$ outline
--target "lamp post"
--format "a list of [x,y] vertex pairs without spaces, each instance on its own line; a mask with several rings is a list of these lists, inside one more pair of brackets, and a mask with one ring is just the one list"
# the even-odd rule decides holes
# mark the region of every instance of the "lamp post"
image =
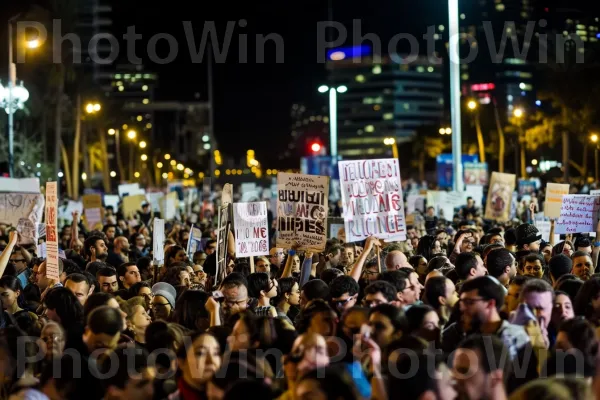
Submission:
[[595,182],[598,183],[599,177],[599,167],[598,148],[598,144],[599,138],[598,134],[592,134],[590,137],[590,141],[594,144],[594,148],[595,154],[594,152],[595,172]]
[[396,159],[400,158],[399,157],[397,142],[395,138],[389,137],[384,139],[384,144],[388,146],[392,146],[393,157]]
[[347,92],[348,88],[343,85],[336,87],[330,87],[326,85],[323,85],[318,88],[319,93],[324,93],[329,92],[329,108],[330,140],[330,154],[335,163],[337,160],[337,93],[343,94]]
[[480,162],[484,163],[486,162],[485,153],[484,141],[481,127],[480,118],[478,107],[478,103],[474,100],[470,100],[467,104],[467,108],[472,112],[476,130],[478,143],[479,151]]
[[520,151],[520,174],[523,179],[527,177],[526,167],[525,162],[526,164],[525,143],[525,135],[522,126],[522,120],[524,116],[524,112],[522,108],[517,108],[513,111],[513,115],[517,121],[517,125],[519,133],[519,139],[518,139]]
[[461,145],[461,103],[460,99],[461,95],[460,68],[459,31],[459,13],[458,0],[448,0],[449,20],[449,36],[450,74],[450,95],[451,105],[452,139],[452,148],[454,172],[453,175],[453,190],[463,192],[463,186],[462,160]]
[[129,160],[129,169],[130,181],[131,183],[134,179],[134,148],[135,146],[134,141],[138,133],[134,130],[130,130],[127,132],[127,136],[131,141],[130,145]]

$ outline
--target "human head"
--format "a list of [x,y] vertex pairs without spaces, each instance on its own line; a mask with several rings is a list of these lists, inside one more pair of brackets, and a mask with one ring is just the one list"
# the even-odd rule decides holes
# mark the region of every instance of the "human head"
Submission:
[[156,373],[155,368],[148,363],[149,353],[144,349],[137,348],[131,344],[116,348],[112,353],[99,358],[98,363],[98,370],[104,378],[101,381],[105,391],[105,398],[117,400],[146,400],[152,398],[154,393],[154,389],[153,384]]
[[584,281],[589,279],[594,272],[594,267],[592,259],[589,253],[581,251],[576,251],[571,255],[572,263],[572,273]]
[[[36,280],[37,285],[42,293],[52,282],[47,276],[46,260],[39,265],[38,270],[36,276],[37,282]],[[60,257],[58,261],[59,271],[59,276],[62,275],[64,269],[64,265]]]
[[372,339],[382,348],[386,346],[392,341],[401,337],[408,329],[408,324],[404,313],[401,309],[390,304],[379,304],[379,305],[372,307],[369,312],[369,324],[371,331]]
[[517,245],[519,250],[527,250],[537,252],[539,251],[539,247],[541,243],[541,235],[535,225],[527,223],[519,225],[516,231]]
[[309,332],[321,334],[326,337],[331,336],[335,336],[338,321],[338,317],[334,310],[329,305],[326,301],[319,299],[315,299],[308,303],[308,304],[301,312],[297,329],[299,333]]
[[102,236],[94,236],[92,235],[85,240],[84,245],[84,249],[86,256],[88,260],[93,261],[98,260],[105,261],[108,256],[108,247]]
[[223,281],[221,285],[221,290],[225,298],[222,305],[224,313],[226,317],[246,310],[248,302],[248,284],[246,279],[238,273],[235,272],[228,275]]
[[119,289],[117,277],[117,272],[114,268],[110,267],[102,267],[96,274],[96,278],[100,286],[100,290],[104,292],[110,293],[114,293]]
[[443,305],[451,309],[452,309],[458,300],[459,300],[455,285],[451,280],[443,276],[430,278],[426,283],[424,291],[424,302],[430,305],[438,311]]
[[483,261],[479,255],[472,252],[466,253],[460,253],[457,257],[455,263],[455,268],[458,275],[459,279],[463,280],[467,280],[472,279],[486,275],[487,271],[483,265]]
[[388,398],[393,399],[400,398],[426,400],[451,400],[455,399],[457,394],[452,384],[453,379],[448,368],[440,356],[435,356],[431,357],[424,354],[418,354],[415,356],[405,354],[401,354],[393,363],[392,368],[402,376],[410,376],[410,379],[404,379],[391,376],[388,381]]
[[532,253],[524,257],[523,262],[523,274],[526,276],[530,276],[536,278],[542,278],[546,265],[543,256],[538,253]]
[[298,381],[293,394],[294,398],[298,400],[314,400],[333,399],[358,400],[359,397],[350,380],[348,372],[335,368],[329,367],[323,368],[323,365],[319,369],[312,368],[302,375]]
[[299,286],[295,278],[289,277],[278,279],[278,294],[275,300],[275,304],[280,305],[283,301],[290,305],[298,306],[300,301],[300,291]]
[[123,326],[123,318],[119,311],[108,306],[101,306],[92,311],[88,318],[83,337],[84,343],[90,353],[100,349],[112,349],[116,348]]
[[48,318],[60,324],[64,327],[69,327],[77,326],[83,323],[83,308],[77,297],[68,289],[63,287],[54,287],[48,292],[44,298],[44,303],[46,307],[46,314]]
[[326,299],[329,295],[329,286],[323,281],[319,279],[315,279],[309,281],[303,285],[301,289],[300,300],[300,305],[302,309],[311,301],[315,299]]
[[555,291],[555,295],[554,306],[552,316],[552,322],[555,327],[559,327],[564,321],[569,320],[575,317],[574,309],[573,304],[570,298],[566,292],[559,291]]
[[261,256],[257,258],[255,262],[255,270],[256,272],[260,272],[270,274],[270,263],[267,257]]
[[317,333],[311,332],[307,332],[299,335],[294,341],[290,355],[296,363],[297,371],[300,376],[309,372],[316,368],[323,368],[329,365],[329,358],[327,350],[327,344],[324,337]]
[[131,262],[127,263],[124,263],[118,266],[118,271],[119,279],[122,283],[123,287],[126,289],[130,288],[132,285],[141,281],[141,276],[138,268],[136,263]]
[[354,243],[345,243],[343,247],[343,250],[341,260],[341,264],[347,267],[351,267],[354,264],[355,260],[356,251],[356,247]]
[[326,250],[326,259],[329,263],[332,268],[334,268],[341,264],[342,254],[344,250],[344,247],[338,244],[335,244],[331,246]]
[[331,303],[334,309],[340,314],[344,311],[353,307],[357,304],[358,293],[360,289],[358,283],[351,277],[347,275],[336,277],[329,285],[330,289],[329,294],[331,299]]
[[504,248],[491,250],[486,259],[486,268],[490,276],[495,278],[505,285],[506,285],[517,275],[517,265],[515,257],[513,256],[511,252]]
[[153,297],[151,302],[154,318],[159,319],[168,320],[175,307],[176,291],[174,287],[168,283],[164,282],[159,282],[152,286]]
[[84,305],[88,298],[93,292],[94,287],[91,284],[87,276],[83,274],[75,273],[68,275],[63,285],[72,292],[78,299],[82,306]]
[[439,341],[441,333],[440,328],[440,319],[437,312],[433,307],[426,305],[414,305],[406,310],[405,314],[408,325],[408,329],[407,333],[418,337],[429,342]]
[[547,328],[551,320],[554,298],[554,291],[550,284],[544,280],[535,278],[537,279],[531,279],[526,282],[521,290],[519,301],[528,305],[538,319],[539,323]]
[[113,243],[114,251],[118,253],[122,253],[126,255],[129,253],[130,249],[130,244],[128,240],[125,236],[119,236],[115,238]]
[[406,255],[402,252],[398,250],[394,250],[389,252],[386,256],[385,261],[385,265],[387,270],[397,270],[401,268],[406,267],[413,268],[408,262]]
[[582,251],[586,252],[590,254],[592,253],[592,244],[589,238],[581,236],[580,236],[576,239],[575,244],[575,250],[578,251]]
[[208,381],[212,378],[214,374],[221,366],[221,351],[219,343],[215,336],[210,333],[204,332],[196,332],[190,339],[191,345],[187,346],[182,346],[178,349],[177,358],[178,365],[183,379],[189,386],[197,390],[203,389]]
[[480,326],[488,322],[499,318],[498,313],[504,303],[504,291],[498,281],[493,278],[487,276],[483,276],[464,282],[460,295],[460,310],[462,313],[462,319],[467,332],[477,332]]
[[366,287],[364,291],[364,297],[363,302],[364,306],[369,307],[374,307],[381,304],[385,304],[393,302],[397,299],[397,291],[393,285],[387,282],[383,281],[376,281]]
[[2,305],[2,309],[6,310],[10,313],[14,313],[20,305],[22,305],[24,299],[22,295],[23,294],[23,290],[19,279],[14,276],[9,275],[5,275],[0,278],[0,298]]
[[506,312],[509,313],[517,309],[519,303],[519,299],[522,287],[527,280],[531,279],[529,276],[518,275],[510,282],[505,299],[505,306]]
[[283,248],[275,247],[270,249],[270,263],[278,267],[281,267],[285,256],[285,252],[284,252]]
[[571,258],[566,255],[561,253],[551,257],[548,266],[550,277],[554,286],[557,282],[562,276],[570,273],[572,269],[572,262]]

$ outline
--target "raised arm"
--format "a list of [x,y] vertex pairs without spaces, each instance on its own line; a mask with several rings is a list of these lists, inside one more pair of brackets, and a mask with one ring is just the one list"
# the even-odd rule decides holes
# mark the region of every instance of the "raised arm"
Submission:
[[301,269],[299,284],[300,288],[308,281],[312,272],[313,267],[312,269],[313,264],[312,261],[313,253],[311,252],[307,252],[306,251],[304,260]]
[[72,213],[73,221],[72,219],[71,231],[71,235],[70,248],[75,248],[78,240],[78,231],[79,215],[78,211],[73,211]]
[[376,238],[370,235],[366,240],[364,249],[348,275],[352,277],[358,283],[362,274],[363,267],[368,258],[370,253],[374,246],[381,246],[380,241]]
[[10,257],[16,244],[18,240],[18,234],[15,229],[9,233],[9,242],[7,246],[4,251],[0,255],[0,278],[4,273],[6,268],[10,260]]

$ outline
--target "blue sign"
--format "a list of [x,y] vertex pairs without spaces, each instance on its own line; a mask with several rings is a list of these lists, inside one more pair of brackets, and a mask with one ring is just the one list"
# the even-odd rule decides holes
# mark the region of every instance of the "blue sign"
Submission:
[[[441,188],[453,188],[453,172],[454,174],[453,165],[452,154],[441,154],[436,157],[437,164],[437,168],[438,186]],[[479,161],[478,155],[462,155],[463,171],[464,169],[464,163],[478,163]]]
[[336,161],[330,156],[316,156],[312,157],[301,157],[301,170],[303,174],[313,175],[328,176],[332,179],[339,179],[339,170]]
[[327,52],[327,59],[331,61],[340,61],[340,60],[356,58],[364,56],[371,55],[372,51],[371,47],[368,45],[360,45],[358,46],[344,47],[336,48],[332,49]]

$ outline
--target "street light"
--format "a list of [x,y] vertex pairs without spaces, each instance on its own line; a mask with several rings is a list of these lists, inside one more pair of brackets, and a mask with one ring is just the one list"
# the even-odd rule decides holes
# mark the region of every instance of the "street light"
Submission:
[[326,85],[321,85],[318,89],[319,93],[324,93],[329,92],[329,120],[330,128],[329,126],[330,134],[330,154],[334,161],[337,160],[337,93],[343,94],[347,92],[348,90],[347,86],[343,85],[335,87],[330,87]]
[[143,149],[147,147],[147,143],[144,141],[140,141],[139,146],[139,147]]
[[467,102],[467,107],[473,115],[476,130],[479,152],[480,162],[484,163],[486,162],[484,142],[483,135],[481,127],[479,111],[477,109],[477,103],[474,99]]
[[520,174],[522,178],[527,178],[527,173],[525,163],[526,163],[525,144],[526,140],[524,131],[522,127],[522,119],[524,116],[524,112],[522,108],[517,108],[513,110],[513,115],[517,120],[517,124],[519,135],[520,158],[520,162],[521,168]]
[[141,158],[142,161],[147,161],[148,157],[146,154],[142,154],[140,158]]
[[397,143],[396,139],[391,137],[389,137],[384,139],[384,144],[388,146],[392,146],[393,157],[396,159],[399,157]]
[[599,135],[595,133],[592,133],[590,137],[591,142],[595,144],[594,148],[595,150],[594,156],[595,168],[595,180],[596,184],[598,182],[600,177],[599,154],[599,146],[598,148]]
[[157,164],[157,168],[161,169],[163,167],[163,163],[162,162],[158,162]]
[[135,130],[129,130],[127,133],[127,137],[132,140],[136,138],[137,134]]
[[111,128],[111,129],[108,130],[108,134],[112,136],[113,135],[115,135],[116,131],[116,130]]
[[516,108],[513,113],[514,117],[518,118],[522,118],[524,114],[523,110],[520,108]]
[[85,108],[86,113],[90,114],[98,112],[101,110],[101,105],[98,103],[88,103]]
[[477,108],[477,104],[474,100],[470,100],[467,104],[467,106],[469,109],[470,110],[475,110]]
[[41,43],[40,43],[39,39],[34,39],[26,41],[26,47],[29,49],[35,49],[39,47],[40,47]]
[[170,154],[165,154],[164,157],[165,160],[169,160],[171,158]]

